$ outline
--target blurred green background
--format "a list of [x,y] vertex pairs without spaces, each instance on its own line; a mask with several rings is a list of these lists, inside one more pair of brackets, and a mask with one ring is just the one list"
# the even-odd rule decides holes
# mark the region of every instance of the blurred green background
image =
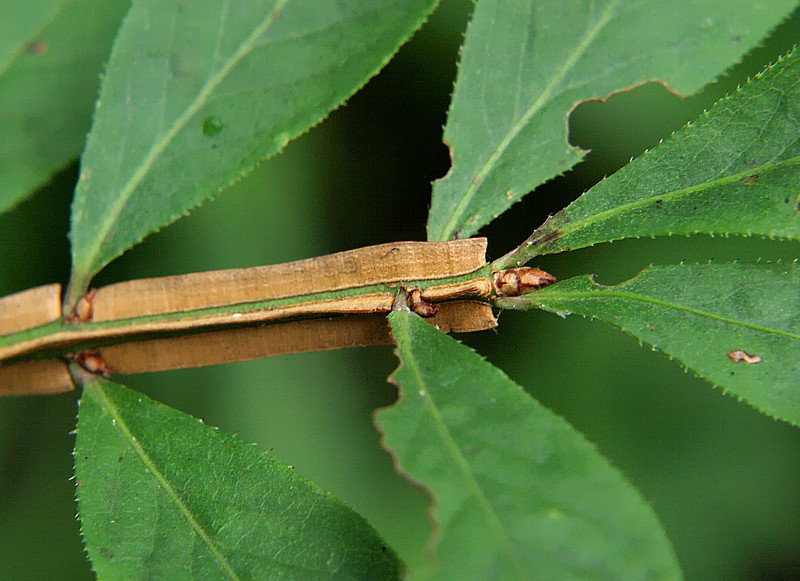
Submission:
[[[536,397],[587,435],[651,502],[672,541],[687,579],[787,579],[800,577],[800,430],[774,421],[684,372],[680,367],[607,326],[575,317],[562,320],[548,313],[500,313],[500,330],[462,337]],[[393,240],[423,238],[431,181],[447,172],[448,154],[441,141],[458,49],[471,7],[469,0],[446,0],[427,24],[377,78],[327,120],[223,195],[123,256],[94,280],[97,286],[124,279],[281,262]],[[233,365],[117,379],[153,397],[273,451],[283,460],[366,516],[391,544],[422,560],[430,527],[425,515],[428,497],[395,474],[370,420],[374,409],[392,403],[397,391],[384,380],[396,365],[390,348],[364,348],[346,351],[297,355]],[[91,578],[80,542],[71,477],[71,454],[78,393],[51,398],[0,399],[0,579]],[[657,83],[577,108],[570,122],[571,143],[592,150],[584,164],[541,188],[484,231],[490,238],[490,258],[498,257],[526,237],[548,215],[710,106],[714,101],[793,46],[800,36],[800,11],[760,47],[700,95],[682,100]],[[73,165],[26,203],[0,218],[0,295],[55,281],[66,282],[68,275],[68,209],[77,171]],[[543,259],[536,264],[563,278],[592,271],[606,284],[625,279],[650,263],[767,258],[798,258],[800,245],[773,241],[706,237],[625,241]]]

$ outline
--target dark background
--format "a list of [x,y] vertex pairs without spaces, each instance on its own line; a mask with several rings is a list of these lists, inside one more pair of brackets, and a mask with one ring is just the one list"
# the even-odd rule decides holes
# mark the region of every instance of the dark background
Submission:
[[[501,313],[499,331],[462,337],[599,446],[652,504],[674,545],[687,579],[787,579],[800,577],[800,431],[765,416],[684,372],[678,365],[607,326],[576,317],[563,320],[548,313]],[[96,278],[95,285],[131,278],[281,262],[393,240],[423,238],[432,180],[445,174],[449,161],[441,141],[458,49],[471,5],[470,1],[448,0],[380,75],[327,120],[222,196],[124,255]],[[391,403],[397,393],[384,380],[396,364],[389,347],[299,355],[203,369],[119,378],[157,399],[265,447],[366,516],[393,546],[417,553],[419,563],[429,527],[425,517],[426,495],[396,476],[371,424],[372,410]],[[78,393],[52,397],[0,400],[0,578],[85,578],[91,575],[81,547],[70,478]],[[799,12],[760,47],[700,95],[681,100],[656,83],[578,108],[571,118],[570,141],[592,151],[582,165],[539,189],[482,232],[490,237],[490,258],[496,258],[521,241],[550,214],[688,121],[791,47],[800,34]],[[0,217],[0,295],[68,278],[68,209],[78,169],[73,165],[25,204]],[[758,239],[682,238],[624,241],[539,260],[536,264],[563,278],[592,271],[606,284],[624,280],[650,263],[797,258],[799,245]]]

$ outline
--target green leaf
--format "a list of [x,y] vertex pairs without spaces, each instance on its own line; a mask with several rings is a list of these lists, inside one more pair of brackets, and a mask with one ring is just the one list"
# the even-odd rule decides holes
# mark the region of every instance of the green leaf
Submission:
[[467,34],[444,138],[451,148],[453,164],[448,176],[435,184],[427,234],[430,241],[471,236],[538,185],[576,165],[585,153],[568,145],[566,119],[573,107],[586,99],[605,97],[612,92],[658,78],[683,95],[695,92],[738,59],[797,5],[794,1],[780,0],[762,4],[743,0],[702,2],[682,0],[659,4],[614,0],[574,3],[559,1],[479,1]]
[[800,240],[800,197],[797,192],[800,181],[800,53],[795,50],[709,110],[697,123],[688,125],[667,140],[595,186],[565,209],[550,218],[516,251],[498,262],[506,265],[526,263],[532,256],[575,249],[622,238],[680,234],[741,234]]
[[115,383],[93,379],[86,384],[80,407],[75,453],[77,494],[84,541],[94,568],[101,579],[146,578],[169,579],[191,578],[306,579],[397,579],[402,565],[364,519],[275,459],[273,455]]
[[143,0],[135,3],[125,20],[113,48],[83,160],[81,176],[73,203],[71,231],[73,270],[70,299],[76,299],[99,269],[149,234],[175,220],[251,170],[261,160],[281,150],[287,142],[315,124],[373,75],[420,24],[435,0],[365,0],[358,2],[321,1],[312,3],[272,0],[183,2],[178,0]]
[[79,156],[90,124],[92,105],[97,93],[100,72],[110,49],[112,39],[127,6],[127,1],[58,0],[32,3],[3,2],[0,6],[0,125],[3,129],[3,137],[0,141],[0,211],[8,210],[47,182],[51,176]]
[[[603,286],[589,276],[575,277],[520,298],[498,301],[498,306],[510,308],[542,308],[563,314],[576,313],[608,322],[677,360],[702,377],[776,418],[800,426],[800,266],[796,263],[720,264],[652,266],[630,280],[614,286]],[[737,350],[760,358],[759,362],[734,361]]]
[[384,434],[384,441],[402,470],[431,493],[433,501],[432,515],[437,525],[434,569],[422,573],[437,579],[676,579],[681,575],[669,544],[652,511],[624,478],[576,431],[562,419],[541,406],[499,370],[471,350],[410,313],[398,311],[389,316],[401,364],[391,379],[402,388],[398,404],[379,412],[376,419]]
[[0,3],[0,71],[5,72],[13,62],[49,23],[57,18],[60,11],[73,0],[43,0],[25,3],[23,10],[18,2],[8,1]]

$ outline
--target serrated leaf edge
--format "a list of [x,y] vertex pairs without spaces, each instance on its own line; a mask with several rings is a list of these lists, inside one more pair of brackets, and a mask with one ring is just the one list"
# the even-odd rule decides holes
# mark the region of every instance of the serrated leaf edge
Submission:
[[[398,406],[409,390],[407,385],[404,390],[396,376],[403,367],[407,367],[415,381],[415,388],[424,402],[424,406],[434,421],[437,431],[456,463],[473,496],[477,499],[494,533],[501,540],[504,551],[522,579],[526,577],[526,569],[514,549],[513,544],[506,534],[500,519],[494,511],[489,500],[471,471],[467,462],[442,418],[437,407],[429,396],[420,372],[413,356],[403,357],[399,346],[393,351],[398,361],[398,366],[387,379],[398,388],[398,399],[394,404],[382,409],[390,409]],[[435,548],[442,526],[433,515],[437,497],[427,486],[421,484],[433,502],[428,509],[429,518],[434,526],[434,533],[430,539],[428,548],[432,557],[435,556]],[[381,429],[381,445],[391,454],[396,467],[403,476],[416,483],[415,479],[402,468],[397,457],[385,441],[385,435]],[[398,320],[403,326],[404,332],[408,330],[408,317],[417,317],[409,311],[402,318],[390,314],[393,337]]]
[[98,380],[92,380],[84,386],[84,397],[92,396],[110,417],[115,429],[131,449],[176,509],[184,518],[192,530],[206,548],[228,578],[239,579],[238,574],[208,533],[195,517],[192,511],[172,486],[169,481],[130,430],[120,412],[108,396]]
[[[456,227],[463,218],[462,214],[474,197],[480,185],[488,174],[493,170],[499,159],[530,120],[546,103],[581,56],[587,51],[594,40],[612,18],[619,3],[618,0],[609,3],[595,23],[584,34],[581,39],[558,69],[557,73],[552,76],[537,97],[513,125],[480,168],[454,209],[444,227],[438,232],[428,232],[428,240],[446,240],[458,233],[458,237],[469,236],[478,230],[481,225],[467,223],[460,229]],[[439,182],[450,178],[451,171]],[[452,150],[450,159],[454,159]]]
[[130,177],[120,190],[119,194],[97,227],[97,235],[94,243],[86,254],[89,260],[88,268],[93,269],[102,244],[113,228],[126,205],[155,162],[181,130],[186,126],[191,119],[206,103],[208,98],[239,62],[249,54],[258,45],[257,41],[277,18],[289,0],[278,0],[271,12],[256,26],[248,37],[238,46],[236,50],[211,77],[207,79],[196,95],[180,115],[162,135],[156,140]]

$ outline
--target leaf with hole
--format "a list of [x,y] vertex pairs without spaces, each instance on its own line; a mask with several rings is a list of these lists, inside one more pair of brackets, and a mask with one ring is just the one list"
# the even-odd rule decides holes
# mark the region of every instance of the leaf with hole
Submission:
[[435,183],[427,233],[431,241],[472,235],[537,186],[574,166],[585,154],[569,145],[566,134],[568,113],[583,100],[605,97],[618,90],[659,79],[681,94],[692,94],[736,61],[796,6],[788,0],[761,4],[741,0],[701,2],[686,0],[663,3],[610,0],[575,3],[507,0],[478,2],[468,30],[444,137],[451,150],[452,170],[443,180]]
[[623,238],[685,234],[761,235],[773,238],[800,240],[800,62],[800,53],[797,49],[768,68],[735,92],[717,103],[698,121],[685,127],[667,140],[598,184],[566,208],[546,221],[523,246],[501,262],[505,264],[522,264],[537,255],[572,250]]

